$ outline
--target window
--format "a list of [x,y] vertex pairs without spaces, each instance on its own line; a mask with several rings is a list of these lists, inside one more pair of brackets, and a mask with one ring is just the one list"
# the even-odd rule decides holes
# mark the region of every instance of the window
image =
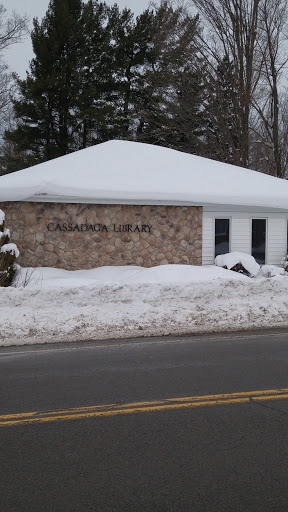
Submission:
[[252,248],[251,252],[253,256],[259,264],[265,264],[266,248],[266,219],[252,219]]
[[229,252],[230,224],[230,220],[228,219],[215,219],[215,257],[222,254],[225,254]]

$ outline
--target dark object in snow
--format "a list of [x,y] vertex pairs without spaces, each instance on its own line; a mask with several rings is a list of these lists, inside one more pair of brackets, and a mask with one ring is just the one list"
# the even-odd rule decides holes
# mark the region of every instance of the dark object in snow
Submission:
[[11,285],[15,272],[15,263],[16,257],[14,253],[10,252],[5,252],[7,253],[0,253],[0,287],[7,287]]
[[[246,275],[247,277],[251,277],[250,273],[249,273],[241,263],[237,263],[237,264],[230,268],[230,270]],[[222,268],[228,269],[227,265]]]
[[284,269],[284,271],[288,273],[288,253],[287,256],[283,259],[281,263]]

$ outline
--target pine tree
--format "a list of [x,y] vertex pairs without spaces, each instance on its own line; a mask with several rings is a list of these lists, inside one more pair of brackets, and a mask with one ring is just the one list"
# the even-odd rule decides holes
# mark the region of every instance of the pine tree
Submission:
[[149,61],[149,56],[151,52],[151,42],[154,13],[148,9],[135,19],[132,12],[128,9],[125,9],[120,13],[116,5],[111,10],[112,37],[115,42],[115,46],[113,54],[112,66],[115,81],[116,116],[118,137],[135,140],[136,132],[136,128],[139,122],[139,110],[142,100],[145,95],[144,89],[145,75]]
[[1,164],[6,173],[111,139],[124,139],[148,142],[195,153],[199,152],[200,141],[203,129],[203,80],[195,64],[196,58],[194,41],[198,28],[198,18],[189,16],[182,7],[175,9],[165,0],[158,8],[148,9],[135,19],[133,14],[128,8],[121,11],[117,5],[110,7],[98,0],[89,0],[85,5],[79,0],[51,0],[46,14],[41,23],[35,20],[32,39],[35,56],[26,79],[18,82],[21,96],[14,104],[17,127],[6,132],[6,152]]
[[78,147],[82,148],[111,139],[115,138],[116,134],[115,129],[115,118],[116,114],[115,99],[115,78],[113,66],[113,58],[114,48],[112,34],[113,28],[112,26],[113,22],[111,14],[111,9],[105,3],[94,0],[90,0],[84,5],[82,15],[79,24],[79,29],[82,34],[82,39],[80,47],[80,70],[79,74],[80,84],[79,90],[77,96],[77,115],[81,128],[78,132],[79,138]]
[[41,23],[34,19],[34,28],[31,36],[35,58],[31,61],[30,70],[26,79],[18,81],[21,96],[14,104],[15,115],[18,120],[18,127],[14,130],[6,132],[6,139],[14,143],[16,155],[24,152],[26,166],[67,154],[69,152],[77,149],[75,141],[79,122],[75,113],[77,107],[76,103],[79,87],[79,45],[78,22],[81,15],[82,7],[82,0],[51,0],[46,14]]
[[13,152],[8,144],[5,156],[2,160],[2,166],[6,166],[6,172],[36,164],[109,139],[125,137],[124,118],[127,114],[124,97],[125,66],[122,60],[126,50],[126,42],[119,40],[117,32],[120,26],[128,33],[133,24],[133,14],[127,8],[121,13],[116,5],[110,8],[103,2],[89,0],[85,5],[79,0],[51,0],[46,15],[40,23],[35,19],[32,40],[35,57],[32,61],[26,80],[18,81],[21,98],[14,103],[15,115],[18,121],[17,129],[6,131],[6,141],[13,145]]
[[241,130],[240,121],[240,106],[236,83],[235,71],[233,63],[225,56],[219,65],[214,76],[209,75],[206,85],[209,92],[204,115],[207,124],[206,135],[206,142],[204,152],[204,156],[228,163],[234,164],[238,162],[240,147],[239,134]]
[[137,105],[140,116],[137,133],[137,140],[158,144],[188,152],[195,153],[200,152],[201,138],[203,127],[203,108],[204,96],[203,81],[196,64],[197,60],[194,44],[195,37],[198,30],[198,17],[191,16],[181,7],[174,9],[166,0],[155,11],[152,21],[149,45],[150,49],[146,57],[146,69],[142,78],[142,94]]

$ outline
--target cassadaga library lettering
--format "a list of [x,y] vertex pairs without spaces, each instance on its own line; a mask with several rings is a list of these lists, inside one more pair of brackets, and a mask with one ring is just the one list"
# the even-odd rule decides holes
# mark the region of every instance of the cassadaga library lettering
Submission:
[[132,265],[150,267],[162,264],[201,264],[202,250],[202,208],[198,206],[155,205],[109,204],[27,201],[6,203],[0,205],[6,215],[7,224],[13,234],[13,241],[18,244],[20,252],[19,264],[26,267],[47,266],[69,270],[88,269],[104,266]]
[[137,225],[127,224],[113,224],[112,226],[108,226],[104,224],[99,223],[93,224],[86,224],[61,223],[63,224],[50,222],[47,226],[48,231],[79,232],[103,232],[128,233],[151,233],[152,225],[144,224]]

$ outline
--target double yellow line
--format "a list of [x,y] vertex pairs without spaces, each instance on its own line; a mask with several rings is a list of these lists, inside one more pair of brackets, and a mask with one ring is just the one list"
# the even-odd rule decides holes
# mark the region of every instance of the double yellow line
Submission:
[[100,417],[143,412],[148,412],[198,407],[205,406],[231,404],[236,404],[254,401],[264,401],[282,399],[288,399],[288,388],[255,391],[240,393],[234,393],[213,395],[195,396],[176,398],[171,398],[157,401],[137,402],[122,404],[110,404],[50,411],[38,411],[23,413],[19,413],[0,415],[0,426],[9,426],[21,424],[42,423],[65,420]]

